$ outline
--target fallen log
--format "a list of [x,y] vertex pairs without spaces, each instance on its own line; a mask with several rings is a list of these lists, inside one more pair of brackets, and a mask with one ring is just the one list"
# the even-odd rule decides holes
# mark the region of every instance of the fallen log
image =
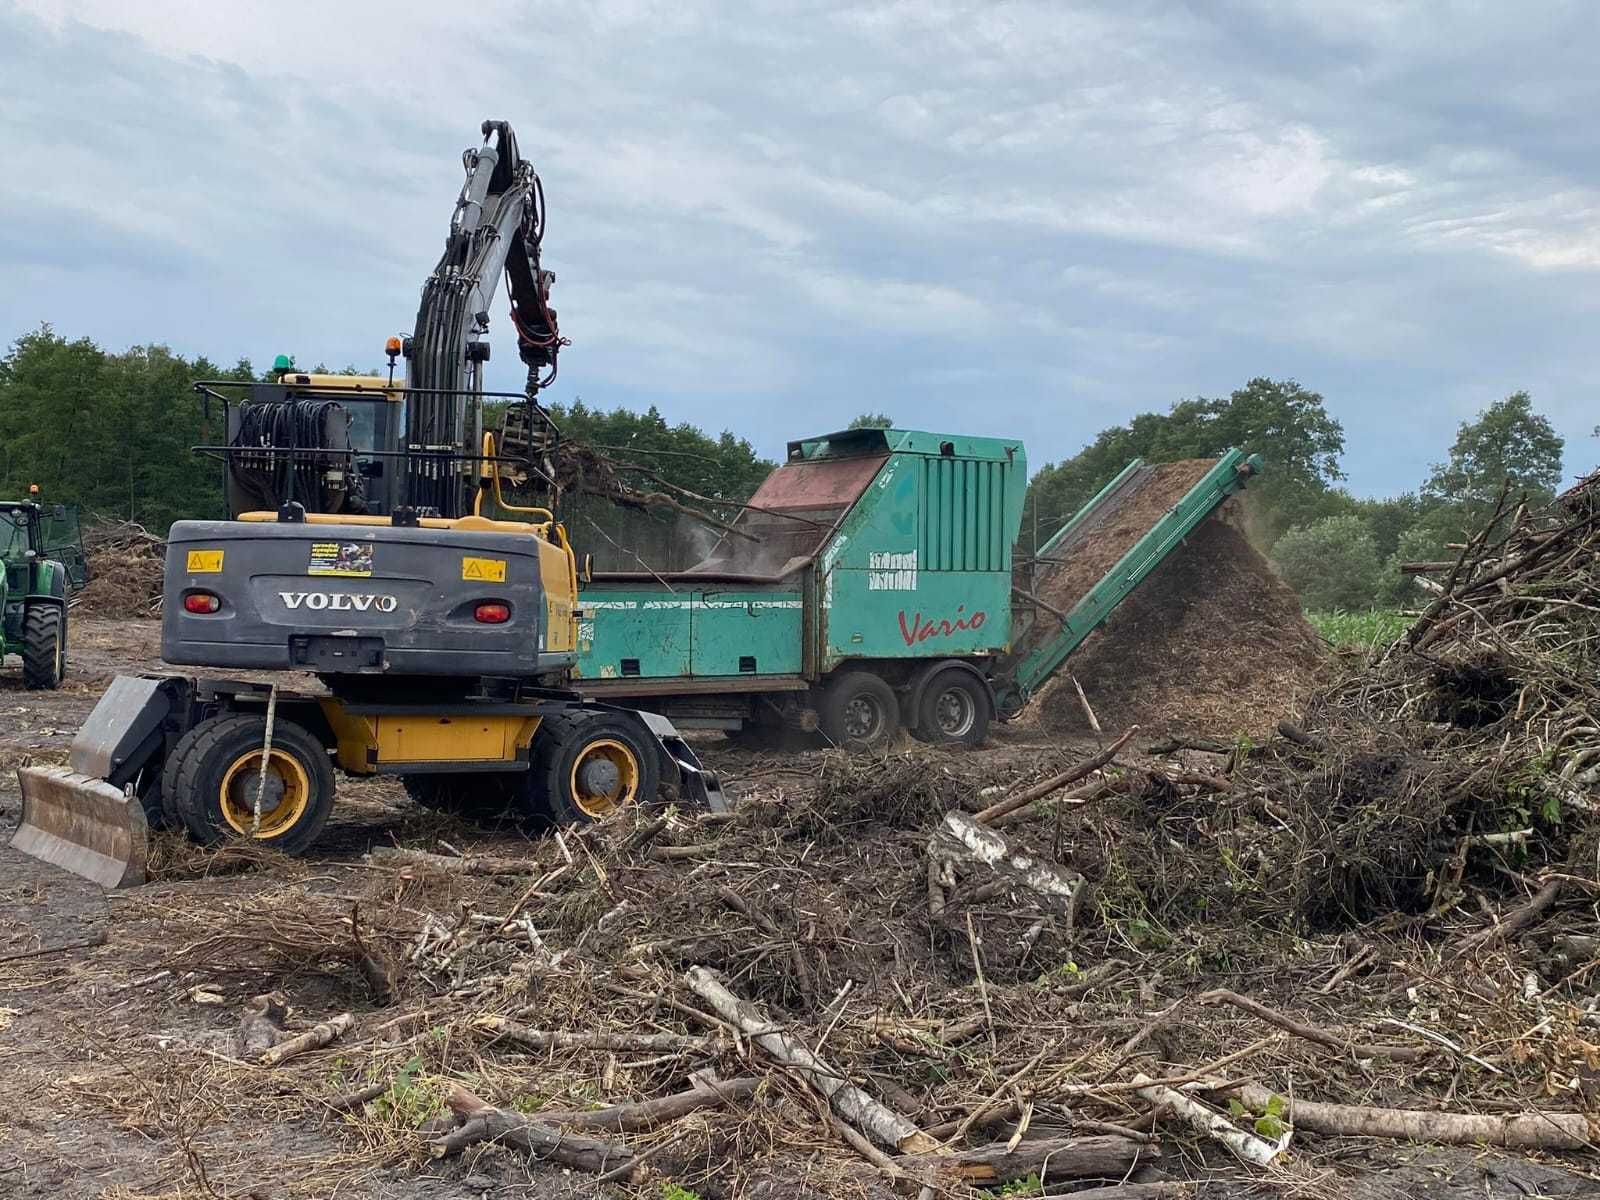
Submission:
[[365,856],[376,865],[383,865],[401,869],[408,867],[425,869],[445,873],[493,876],[502,875],[528,875],[540,870],[539,864],[530,861],[493,857],[454,857],[408,848],[388,846],[374,846]]
[[690,1090],[650,1100],[585,1111],[543,1111],[537,1114],[539,1120],[571,1129],[596,1130],[617,1133],[626,1133],[647,1130],[701,1109],[719,1107],[748,1099],[756,1093],[762,1081],[755,1077],[741,1077],[730,1080],[700,1080]]
[[1067,1179],[1125,1176],[1138,1163],[1161,1156],[1154,1147],[1113,1136],[1026,1139],[1013,1146],[1008,1142],[997,1142],[971,1149],[944,1153],[913,1153],[893,1160],[907,1174],[937,1185],[943,1183],[996,1184],[1036,1174],[1042,1183]]
[[1293,1130],[1288,1130],[1275,1142],[1270,1142],[1235,1126],[1228,1118],[1188,1095],[1151,1079],[1141,1073],[1132,1079],[1141,1097],[1179,1117],[1199,1132],[1221,1143],[1243,1161],[1259,1167],[1269,1166],[1289,1145]]
[[890,1109],[853,1084],[774,1023],[756,1006],[729,991],[705,967],[693,966],[685,973],[689,986],[708,1003],[717,1015],[737,1027],[769,1056],[796,1071],[809,1085],[824,1096],[836,1113],[884,1145],[905,1153],[937,1153],[941,1147],[907,1118]]
[[594,1173],[606,1172],[629,1165],[635,1159],[632,1151],[618,1143],[572,1134],[517,1113],[494,1109],[469,1118],[463,1125],[430,1143],[430,1153],[436,1158],[449,1156],[481,1142],[496,1141],[515,1148],[533,1157],[552,1160],[566,1166]]
[[1132,726],[1109,746],[1090,758],[1068,769],[1048,778],[1016,795],[991,805],[977,813],[973,818],[979,825],[988,824],[1012,812],[1022,808],[1088,775],[1111,762],[1138,730],[1138,726]]
[[582,1032],[536,1030],[498,1016],[483,1015],[473,1019],[470,1024],[475,1031],[533,1050],[568,1049],[589,1049],[613,1051],[667,1053],[679,1052],[712,1053],[719,1051],[723,1045],[717,1038],[668,1033]]
[[[1387,1109],[1315,1102],[1281,1097],[1285,1119],[1301,1130],[1336,1136],[1357,1136],[1458,1145],[1487,1145],[1507,1149],[1592,1150],[1594,1133],[1588,1116],[1581,1113],[1531,1112],[1507,1115],[1461,1114],[1424,1110]],[[1237,1096],[1247,1107],[1263,1111],[1276,1094],[1263,1086],[1248,1084],[1222,1090],[1222,1094]]]
[[927,853],[930,860],[939,863],[966,861],[981,863],[1015,885],[1034,893],[1065,915],[1082,876],[1057,865],[1014,850],[1004,835],[981,824],[979,818],[951,809],[930,837]]
[[354,1016],[347,1012],[320,1023],[303,1033],[278,1043],[261,1054],[260,1061],[264,1066],[276,1066],[303,1053],[328,1046],[335,1040],[354,1026]]
[[1359,1059],[1381,1059],[1403,1062],[1416,1062],[1428,1056],[1431,1050],[1423,1047],[1393,1046],[1353,1043],[1326,1030],[1299,1022],[1250,998],[1226,989],[1216,989],[1202,994],[1198,1001],[1203,1005],[1230,1004],[1298,1037],[1343,1054],[1349,1054]]

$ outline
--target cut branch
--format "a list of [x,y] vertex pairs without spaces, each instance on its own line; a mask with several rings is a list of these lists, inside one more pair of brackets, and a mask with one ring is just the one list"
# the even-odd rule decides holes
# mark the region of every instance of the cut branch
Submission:
[[550,1031],[532,1029],[498,1016],[483,1015],[472,1019],[471,1027],[475,1030],[532,1050],[569,1049],[591,1049],[611,1051],[667,1053],[713,1053],[721,1049],[722,1043],[717,1038],[669,1033],[585,1032]]
[[1382,1059],[1404,1062],[1416,1062],[1428,1056],[1430,1050],[1421,1047],[1391,1046],[1353,1043],[1326,1030],[1299,1022],[1248,997],[1225,989],[1218,989],[1201,994],[1199,1001],[1203,1005],[1230,1004],[1298,1037],[1359,1059]]
[[799,1042],[782,1031],[759,1008],[728,990],[704,967],[694,966],[685,974],[689,986],[706,1001],[719,1016],[738,1027],[769,1056],[796,1071],[806,1083],[827,1098],[834,1111],[884,1145],[906,1153],[937,1152],[940,1146],[907,1118],[890,1109],[848,1081]]
[[973,819],[980,824],[989,824],[1048,795],[1057,790],[1081,779],[1111,762],[1138,730],[1138,726],[1131,726],[1107,748],[1069,769],[1052,776],[1013,796],[989,806],[976,814]]

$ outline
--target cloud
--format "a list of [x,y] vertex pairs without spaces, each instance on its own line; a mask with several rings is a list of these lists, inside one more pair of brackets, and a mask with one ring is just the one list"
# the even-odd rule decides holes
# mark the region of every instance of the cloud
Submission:
[[[668,416],[747,433],[765,451],[871,408],[928,427],[1023,433],[1036,463],[1068,456],[1103,427],[1188,395],[1225,393],[1256,374],[1291,376],[1322,392],[1347,429],[1351,483],[1364,493],[1413,486],[1466,415],[1522,386],[1569,436],[1568,468],[1590,467],[1600,236],[1600,182],[1582,116],[1600,100],[1591,65],[1600,37],[1576,1],[1527,13],[1463,0],[1440,8],[1310,0],[1228,0],[1212,5],[906,0],[805,5],[613,0],[585,6],[488,0],[467,19],[448,5],[398,10],[376,1],[131,5],[115,0],[0,0],[0,142],[12,167],[0,185],[0,326],[12,337],[44,319],[112,346],[156,340],[221,361],[287,352],[332,362],[373,362],[384,335],[409,326],[461,180],[458,155],[485,116],[510,118],[546,183],[558,306],[574,344],[563,360],[560,394],[594,403],[658,404]],[[491,384],[519,387],[516,359],[504,346],[491,364]]]

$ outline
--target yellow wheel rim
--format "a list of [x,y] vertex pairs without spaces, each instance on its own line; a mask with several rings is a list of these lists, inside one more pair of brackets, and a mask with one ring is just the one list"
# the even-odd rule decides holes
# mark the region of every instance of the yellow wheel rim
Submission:
[[[267,762],[266,786],[262,803],[258,839],[270,839],[281,836],[296,826],[308,807],[311,795],[311,780],[305,768],[293,755],[274,747]],[[220,788],[221,812],[228,826],[237,834],[248,837],[254,820],[254,794],[261,771],[262,755],[258,748],[240,755],[227,770]]]
[[574,761],[569,777],[569,791],[573,801],[584,814],[596,819],[635,800],[641,774],[638,760],[630,747],[621,741],[610,739],[600,739],[585,745]]

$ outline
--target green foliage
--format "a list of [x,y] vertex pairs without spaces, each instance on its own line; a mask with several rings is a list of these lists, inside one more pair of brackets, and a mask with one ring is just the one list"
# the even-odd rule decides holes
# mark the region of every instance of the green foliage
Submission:
[[36,481],[50,500],[78,504],[85,513],[136,521],[161,534],[172,520],[185,516],[221,516],[222,507],[220,470],[195,459],[191,446],[221,439],[221,412],[213,405],[210,423],[189,384],[197,377],[252,378],[250,364],[243,360],[229,372],[204,359],[187,360],[163,346],[136,346],[121,354],[108,354],[86,338],[68,341],[45,326],[16,340],[0,363],[0,496],[22,495]]
[[1068,960],[1039,975],[1035,980],[1035,987],[1046,988],[1059,983],[1074,983],[1081,974],[1081,969],[1075,961]]
[[618,460],[654,471],[678,486],[714,499],[747,500],[774,467],[773,463],[758,457],[749,441],[726,430],[716,438],[687,423],[669,424],[654,405],[641,414],[621,407],[608,412],[587,406],[579,397],[569,406],[551,405],[551,414],[564,434],[583,441]]
[[1458,510],[1465,525],[1474,527],[1482,522],[1505,484],[1509,482],[1512,497],[1524,494],[1535,504],[1550,500],[1561,480],[1564,442],[1545,417],[1533,411],[1529,394],[1521,390],[1483,410],[1475,421],[1462,422],[1446,463],[1436,465],[1423,490],[1424,497],[1436,504]]
[[660,1192],[660,1200],[701,1200],[700,1194],[692,1190],[670,1182],[662,1182]]
[[389,1090],[373,1102],[374,1111],[382,1119],[404,1128],[419,1128],[443,1109],[443,1088],[437,1080],[421,1077],[422,1059],[417,1055],[408,1060],[397,1074]]
[[1366,607],[1380,591],[1384,569],[1367,523],[1354,514],[1325,518],[1309,525],[1290,529],[1277,540],[1272,553],[1275,564],[1285,580],[1298,592],[1304,604],[1311,609],[1351,610]]
[[1326,412],[1322,396],[1291,380],[1254,379],[1225,398],[1198,398],[1177,402],[1166,414],[1143,413],[1125,425],[1106,429],[1072,459],[1040,469],[1031,483],[1024,515],[1024,537],[1029,545],[1036,510],[1040,539],[1048,537],[1135,456],[1157,463],[1216,456],[1232,446],[1263,454],[1269,468],[1259,485],[1251,486],[1264,514],[1267,541],[1282,527],[1326,516],[1351,501],[1331,489],[1343,476],[1338,460],[1345,446],[1342,426]]
[[1043,1194],[1043,1184],[1037,1172],[1011,1181],[1005,1184],[997,1191],[992,1194],[1004,1197],[1018,1197],[1037,1196]]
[[894,421],[888,414],[880,413],[863,413],[852,419],[846,427],[849,430],[874,429],[888,429],[893,427]]
[[1392,610],[1371,609],[1357,612],[1327,611],[1314,611],[1306,613],[1307,619],[1322,638],[1338,649],[1357,649],[1369,651],[1388,645],[1404,633],[1412,620],[1400,612]]
[[[1261,1116],[1252,1118],[1254,1131],[1261,1137],[1275,1141],[1283,1136],[1288,1127],[1285,1118],[1287,1111],[1287,1101],[1281,1096],[1274,1094],[1269,1099]],[[1229,1115],[1236,1121],[1250,1120],[1253,1116],[1243,1103],[1236,1098],[1230,1098],[1228,1104]]]

